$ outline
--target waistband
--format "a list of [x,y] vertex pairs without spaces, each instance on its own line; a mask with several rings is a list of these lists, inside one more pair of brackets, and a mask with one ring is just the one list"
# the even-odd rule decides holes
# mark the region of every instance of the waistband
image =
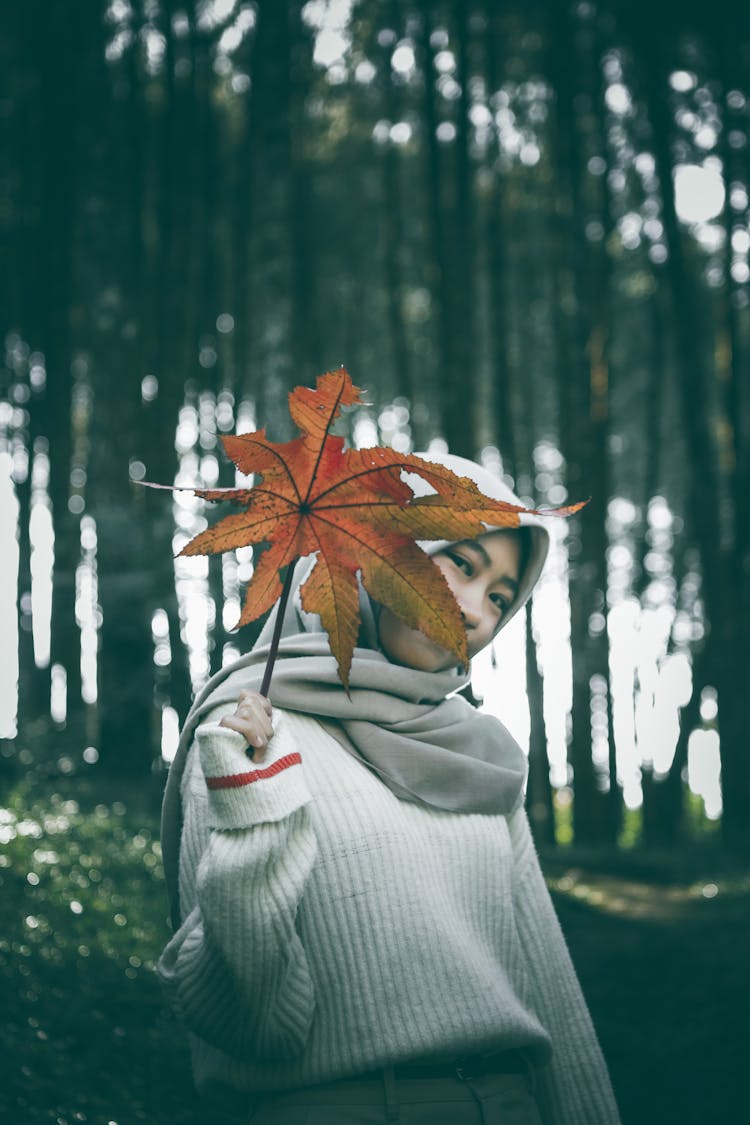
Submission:
[[394,1077],[401,1080],[447,1078],[456,1078],[465,1081],[491,1074],[508,1075],[512,1074],[529,1075],[532,1066],[528,1054],[520,1049],[511,1049],[491,1053],[469,1055],[450,1060],[420,1061],[395,1065],[393,1069]]
[[260,1096],[264,1100],[269,1100],[278,1105],[345,1104],[373,1104],[382,1100],[384,1089],[387,1097],[392,1096],[405,1103],[439,1100],[448,1101],[464,1101],[476,1098],[469,1085],[476,1079],[498,1090],[504,1088],[533,1089],[533,1068],[528,1055],[522,1050],[507,1050],[488,1055],[470,1055],[450,1061],[421,1061],[399,1064],[321,1084],[283,1091],[270,1091]]

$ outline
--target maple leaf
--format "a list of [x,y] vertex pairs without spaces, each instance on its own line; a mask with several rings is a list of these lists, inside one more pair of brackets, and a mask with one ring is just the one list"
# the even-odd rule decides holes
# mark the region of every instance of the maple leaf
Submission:
[[[439,645],[455,654],[457,663],[467,663],[467,640],[459,608],[440,570],[414,540],[474,538],[492,527],[516,527],[523,508],[486,497],[470,479],[461,477],[441,465],[383,447],[344,449],[344,439],[329,432],[342,407],[360,404],[360,393],[343,367],[319,376],[315,389],[298,387],[289,394],[290,415],[302,434],[286,444],[268,441],[264,430],[221,438],[227,454],[243,474],[259,474],[262,480],[249,488],[193,489],[197,495],[209,500],[231,501],[244,510],[224,518],[192,539],[181,551],[182,555],[213,554],[249,545],[267,544],[248,584],[238,626],[256,619],[282,598],[278,621],[280,626],[295,560],[314,553],[317,561],[300,589],[303,610],[319,615],[346,688],[359,625],[358,572],[369,595]],[[401,474],[418,473],[435,491],[417,498]],[[266,694],[278,638],[274,638],[262,690]],[[568,515],[581,504],[544,514]]]

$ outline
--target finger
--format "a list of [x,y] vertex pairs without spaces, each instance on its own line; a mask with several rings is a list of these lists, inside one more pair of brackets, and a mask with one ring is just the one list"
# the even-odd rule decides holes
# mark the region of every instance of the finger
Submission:
[[273,734],[273,729],[271,724],[264,714],[259,714],[256,710],[250,720],[246,719],[244,724],[248,742],[260,748],[265,748]]
[[274,730],[273,722],[270,716],[263,713],[259,718],[261,728],[269,739],[273,736]]
[[269,738],[273,736],[273,723],[271,715],[260,703],[260,696],[251,702],[245,702],[239,705],[236,714],[245,721],[252,724]]
[[252,735],[239,723],[235,723],[230,717],[226,721],[222,720],[220,724],[239,733],[244,738],[246,743],[244,754],[252,761],[258,763],[264,759],[266,750],[266,745],[265,740],[261,740],[261,745],[253,745],[251,739]]
[[253,720],[248,720],[235,714],[235,715],[226,716],[221,719],[219,724],[240,733],[251,746],[264,749],[267,746],[268,738],[264,732],[258,729],[257,723]]
[[254,704],[258,703],[262,705],[263,709],[270,715],[272,711],[272,704],[269,698],[249,689],[243,689],[239,691],[238,700],[238,707],[242,704]]
[[272,706],[269,701],[255,693],[242,693],[238,699],[237,705],[236,709],[270,716],[272,712]]
[[234,714],[225,716],[221,719],[219,724],[240,733],[249,741],[254,741],[258,732],[254,722],[240,715]]

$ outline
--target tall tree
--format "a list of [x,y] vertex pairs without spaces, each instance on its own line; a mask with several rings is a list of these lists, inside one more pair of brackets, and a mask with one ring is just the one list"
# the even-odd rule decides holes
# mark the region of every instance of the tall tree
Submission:
[[86,366],[93,393],[89,452],[87,462],[89,509],[97,525],[99,598],[102,612],[99,652],[99,746],[101,767],[114,774],[138,774],[149,770],[154,754],[153,650],[151,642],[151,616],[155,606],[151,570],[151,533],[143,504],[130,479],[130,463],[136,449],[143,448],[139,427],[141,401],[140,348],[133,327],[139,301],[121,273],[121,263],[133,260],[130,241],[141,234],[139,193],[137,231],[133,230],[134,210],[122,204],[136,190],[119,184],[116,192],[109,191],[108,178],[128,127],[128,104],[115,101],[102,42],[87,61],[90,86],[96,93],[96,112],[90,116],[97,130],[97,142],[90,151],[87,169],[88,189],[101,201],[98,207],[89,209],[82,231],[93,254],[81,287],[86,299]]
[[300,6],[279,4],[271,0],[262,0],[258,7],[254,74],[255,107],[254,128],[257,158],[253,170],[253,208],[255,215],[255,271],[253,299],[256,326],[254,355],[251,362],[249,387],[258,405],[258,412],[273,433],[283,433],[287,424],[283,404],[293,376],[293,310],[294,276],[292,205],[291,68],[291,38],[290,21],[300,19]]
[[486,0],[484,12],[486,23],[484,48],[489,110],[493,114],[487,156],[490,178],[485,200],[486,224],[486,242],[489,301],[489,359],[494,399],[495,423],[501,455],[514,475],[516,461],[514,428],[512,423],[511,406],[513,399],[512,370],[508,360],[508,290],[506,242],[508,226],[507,219],[507,176],[502,167],[499,129],[495,120],[495,113],[499,107],[500,81],[505,60],[506,26],[502,14],[492,0]]
[[674,333],[680,370],[679,387],[683,426],[691,449],[688,484],[690,508],[700,552],[705,603],[712,636],[712,665],[719,702],[719,723],[724,803],[723,836],[728,846],[743,851],[750,847],[750,829],[745,812],[750,796],[750,762],[744,732],[744,704],[748,688],[748,671],[743,649],[743,626],[736,612],[735,596],[736,574],[731,550],[719,519],[720,501],[723,491],[712,427],[713,408],[709,402],[708,384],[712,375],[706,345],[710,333],[706,321],[707,310],[698,293],[694,267],[686,251],[685,238],[677,217],[671,148],[673,127],[669,101],[665,97],[671,40],[656,35],[642,46],[642,77],[653,131],[654,151],[662,201],[662,215],[668,256],[663,268],[672,301]]
[[550,25],[550,51],[548,64],[557,95],[556,134],[560,151],[558,158],[570,197],[570,227],[567,240],[571,255],[574,283],[570,313],[571,368],[559,371],[563,379],[560,396],[563,425],[561,444],[566,463],[567,488],[572,496],[584,494],[588,481],[596,482],[597,497],[593,512],[590,505],[575,522],[572,540],[581,554],[570,561],[571,642],[573,669],[573,690],[569,757],[573,770],[574,792],[574,835],[578,843],[592,843],[599,838],[601,808],[591,754],[591,679],[594,672],[589,622],[593,613],[598,610],[596,574],[601,564],[594,558],[593,549],[601,546],[595,527],[608,498],[602,494],[604,482],[594,472],[596,429],[603,419],[597,415],[597,398],[602,370],[597,350],[603,342],[601,326],[593,337],[590,310],[580,289],[591,265],[586,233],[587,209],[581,186],[584,164],[580,131],[580,107],[590,105],[591,85],[583,93],[579,89],[580,58],[576,47],[581,38],[588,51],[592,51],[591,30],[579,37],[574,26],[575,15],[561,8],[554,10]]
[[[389,140],[381,148],[383,228],[385,283],[389,327],[396,383],[399,395],[404,396],[410,403],[414,403],[414,388],[412,376],[412,364],[404,312],[404,260],[406,241],[402,210],[400,166],[401,162],[397,145]],[[398,89],[390,65],[390,45],[382,47],[381,68],[385,76],[383,83],[385,118],[392,126],[401,119]],[[395,29],[399,23],[398,3],[391,3],[389,12],[390,22]]]
[[476,272],[474,172],[471,152],[472,64],[469,6],[460,0],[454,4],[454,18],[456,31],[456,78],[460,91],[457,101],[455,148],[455,196],[451,196],[450,219],[450,281],[455,310],[454,330],[450,341],[451,381],[444,387],[443,400],[445,436],[451,451],[470,458],[476,454],[476,400],[477,394],[476,303],[477,299]]
[[73,458],[74,427],[82,412],[76,410],[73,373],[75,349],[80,340],[82,308],[73,301],[77,280],[74,247],[82,200],[82,180],[79,176],[83,157],[81,134],[82,109],[90,89],[83,77],[104,53],[100,6],[91,0],[68,14],[57,6],[28,4],[28,41],[39,53],[42,132],[38,140],[43,157],[41,206],[32,339],[38,340],[45,357],[46,385],[37,408],[38,431],[48,439],[50,466],[49,491],[54,521],[55,553],[51,622],[51,663],[62,666],[66,671],[69,720],[81,714],[80,669],[80,639],[74,617],[75,573],[80,553],[78,513],[68,509]]
[[[423,78],[423,112],[424,156],[423,175],[428,249],[425,273],[431,298],[432,318],[436,337],[437,359],[436,370],[441,406],[441,426],[447,438],[448,423],[446,415],[454,384],[455,374],[452,362],[452,344],[454,332],[453,313],[449,287],[447,241],[443,202],[445,187],[445,166],[438,135],[439,118],[436,89],[435,47],[432,36],[435,27],[432,0],[420,0],[419,19],[418,59]],[[467,453],[454,446],[451,450],[456,453]]]

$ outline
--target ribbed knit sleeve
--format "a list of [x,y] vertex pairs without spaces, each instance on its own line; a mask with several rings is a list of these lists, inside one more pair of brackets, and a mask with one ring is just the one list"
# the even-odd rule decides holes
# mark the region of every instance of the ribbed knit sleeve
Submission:
[[545,1125],[619,1125],[620,1120],[606,1066],[568,950],[540,868],[525,811],[521,808],[510,819],[511,839],[515,856],[514,899],[520,945],[524,949],[530,981],[530,1005],[550,1035],[553,1051],[552,1060],[537,1070],[537,1096]]
[[316,1001],[307,959],[295,926],[297,910],[316,857],[316,842],[309,815],[310,794],[305,781],[299,748],[291,743],[283,717],[274,717],[276,731],[264,759],[255,765],[246,755],[244,737],[211,721],[197,729],[195,744],[202,768],[193,770],[190,785],[196,801],[205,803],[208,838],[192,884],[180,892],[187,915],[162,954],[157,970],[170,1002],[185,1024],[203,1039],[236,1058],[291,1059],[305,1049]]

